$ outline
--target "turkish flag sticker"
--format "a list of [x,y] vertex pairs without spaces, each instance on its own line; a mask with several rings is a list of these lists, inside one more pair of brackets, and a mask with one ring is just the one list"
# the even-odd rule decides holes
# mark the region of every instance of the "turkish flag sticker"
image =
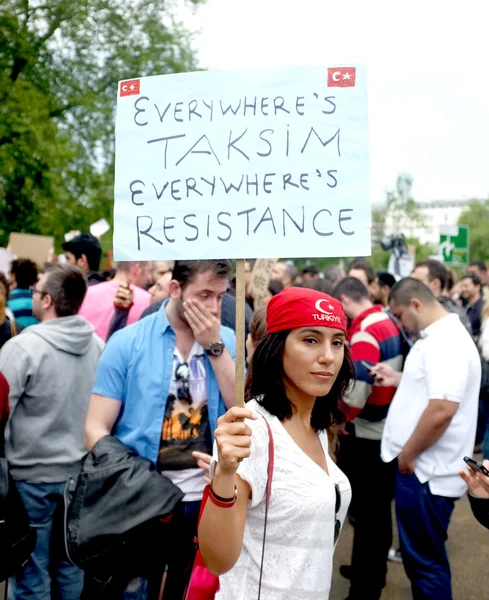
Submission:
[[134,80],[130,80],[126,81],[120,83],[120,95],[121,97],[125,96],[140,95],[140,82],[139,78]]
[[336,68],[328,68],[328,87],[354,87],[356,78],[356,67],[338,67]]

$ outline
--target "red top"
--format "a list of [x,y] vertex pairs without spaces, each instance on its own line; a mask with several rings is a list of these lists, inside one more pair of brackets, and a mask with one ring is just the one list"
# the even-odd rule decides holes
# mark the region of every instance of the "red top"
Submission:
[[6,379],[2,373],[0,373],[0,456],[3,456],[4,452],[4,437],[5,427],[8,419],[9,413],[9,385]]

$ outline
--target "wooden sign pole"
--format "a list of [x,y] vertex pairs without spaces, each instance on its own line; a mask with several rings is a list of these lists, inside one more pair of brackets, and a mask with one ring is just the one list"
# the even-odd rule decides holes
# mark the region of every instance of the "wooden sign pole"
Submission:
[[236,406],[244,407],[244,390],[245,368],[245,299],[246,292],[245,279],[245,259],[237,259],[236,262],[236,363],[236,385],[235,390]]

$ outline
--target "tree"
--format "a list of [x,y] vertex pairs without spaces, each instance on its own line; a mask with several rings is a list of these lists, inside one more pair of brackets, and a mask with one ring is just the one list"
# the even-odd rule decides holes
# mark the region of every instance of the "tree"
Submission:
[[477,260],[488,261],[489,257],[489,237],[488,233],[489,213],[489,198],[484,201],[472,200],[459,217],[458,224],[470,226],[469,238],[470,254],[470,260]]
[[[0,10],[0,243],[5,244],[11,231],[54,234],[59,245],[65,232],[74,229],[87,230],[90,223],[102,217],[111,220],[114,164],[114,115],[118,80],[132,77],[195,70],[196,64],[188,32],[175,20],[176,0],[76,0],[3,0]],[[203,0],[187,0],[196,6]]]

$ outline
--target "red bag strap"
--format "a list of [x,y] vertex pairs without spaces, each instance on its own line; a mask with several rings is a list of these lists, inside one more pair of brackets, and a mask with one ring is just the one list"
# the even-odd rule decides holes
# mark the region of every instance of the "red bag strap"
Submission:
[[[258,600],[261,598],[261,590],[263,570],[268,520],[269,506],[271,497],[273,473],[274,469],[274,441],[271,428],[266,418],[262,415],[268,431],[269,443],[269,456],[267,472],[267,481],[265,507],[265,513],[261,560],[260,571],[258,595]],[[207,501],[209,496],[209,485],[207,485],[204,490],[203,498],[201,504],[198,521],[199,525]],[[197,537],[194,541],[197,542]]]
[[263,571],[266,540],[266,536],[268,521],[269,506],[271,497],[272,484],[274,465],[274,441],[271,428],[266,418],[262,415],[268,429],[269,443],[269,453],[268,470],[266,494],[265,509],[265,514],[261,561],[258,594],[258,600],[261,598],[261,591]]

